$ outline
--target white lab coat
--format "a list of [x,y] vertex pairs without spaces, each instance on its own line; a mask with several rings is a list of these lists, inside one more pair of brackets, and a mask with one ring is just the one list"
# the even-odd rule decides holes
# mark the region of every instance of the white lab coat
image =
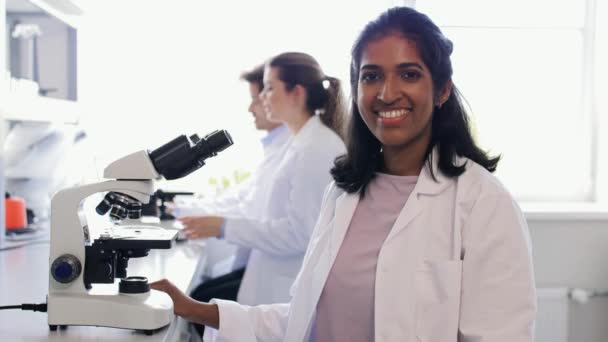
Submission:
[[237,299],[239,303],[251,305],[285,302],[290,299],[289,290],[298,273],[317,218],[320,211],[324,190],[331,181],[330,170],[336,157],[345,153],[344,143],[337,134],[323,124],[316,114],[287,142],[282,160],[266,175],[261,175],[273,181],[264,194],[258,198],[261,212],[265,216],[261,219],[236,218],[227,218],[225,222],[224,239],[229,242],[252,249]]
[[263,149],[264,157],[251,176],[244,182],[239,184],[237,188],[217,198],[213,198],[200,200],[181,200],[184,202],[176,203],[175,215],[179,217],[188,216],[214,215],[227,216],[257,217],[263,208],[259,200],[261,194],[266,193],[273,181],[267,177],[267,174],[273,172],[282,159],[285,152],[285,147],[291,136],[290,132],[287,127],[283,125],[276,128],[268,134],[273,135],[267,144],[263,145]]
[[[511,196],[493,176],[479,165],[468,160],[466,173],[454,179],[447,178],[433,165],[437,183],[431,178],[429,168],[425,166],[413,191],[382,246],[378,257],[375,286],[375,342],[531,342],[533,338],[533,326],[536,313],[536,301],[529,235],[523,215]],[[301,270],[292,290],[291,303],[250,307],[227,301],[217,300],[220,318],[220,330],[206,329],[204,341],[236,341],[240,342],[271,341],[305,342],[309,340],[318,300],[359,200],[359,194],[348,194],[331,185],[325,195],[323,208],[315,229]]]
[[[284,125],[276,128],[266,137],[262,140],[264,157],[250,178],[240,184],[238,188],[218,198],[206,199],[195,201],[186,201],[178,204],[174,214],[178,217],[212,215],[231,217],[240,217],[252,219],[263,218],[263,212],[266,208],[266,204],[268,196],[268,190],[275,181],[269,176],[278,167],[286,152],[286,146],[291,136],[289,129]],[[231,244],[221,240],[207,240],[206,247],[207,270],[212,277],[215,273],[221,274],[243,268],[247,263],[250,252],[249,248]]]

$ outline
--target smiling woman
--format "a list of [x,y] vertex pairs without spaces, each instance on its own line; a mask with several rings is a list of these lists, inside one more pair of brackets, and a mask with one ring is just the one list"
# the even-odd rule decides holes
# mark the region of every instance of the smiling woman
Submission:
[[[414,153],[407,153],[408,159],[421,160],[426,152],[432,136],[432,114],[435,106],[439,108],[446,100],[451,90],[451,85],[448,81],[436,96],[431,74],[419,54],[415,43],[397,32],[370,42],[362,55],[357,94],[357,103],[363,120],[371,132],[383,144],[382,153],[395,155],[401,150],[417,151]],[[382,164],[382,169],[389,173],[401,175],[418,175],[422,166],[402,161],[392,165]],[[411,169],[403,169],[403,166],[411,166]]]
[[368,25],[353,47],[353,57],[351,65],[351,89],[353,101],[353,111],[347,138],[349,153],[338,161],[332,172],[338,185],[349,192],[361,191],[364,195],[367,186],[377,171],[403,176],[419,174],[425,162],[433,164],[432,152],[436,147],[439,167],[444,174],[453,177],[460,176],[466,169],[456,161],[456,157],[466,157],[492,172],[496,169],[499,158],[490,158],[475,143],[470,131],[468,116],[461,103],[460,95],[451,80],[452,70],[450,59],[453,44],[439,31],[425,31],[420,28],[425,26],[427,19],[413,15],[401,20],[387,15]]
[[491,173],[496,167],[497,159],[488,157],[475,145],[470,133],[466,116],[451,80],[451,43],[428,17],[410,8],[398,7],[387,11],[364,27],[352,50],[351,85],[354,96],[351,112],[347,155],[338,159],[332,172],[335,182],[326,189],[320,213],[288,303],[259,306],[245,306],[218,299],[208,303],[190,303],[166,280],[153,285],[174,298],[176,313],[218,329],[205,331],[206,341],[330,341],[457,341],[532,342],[536,309],[536,298],[528,232],[522,213],[509,193]]

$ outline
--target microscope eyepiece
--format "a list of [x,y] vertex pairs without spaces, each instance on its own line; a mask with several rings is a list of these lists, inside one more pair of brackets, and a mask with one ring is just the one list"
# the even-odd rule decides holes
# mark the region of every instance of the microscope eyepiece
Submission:
[[182,135],[174,139],[168,143],[148,153],[157,172],[167,180],[171,180],[181,178],[196,170],[204,165],[204,160],[217,154],[233,144],[232,138],[226,130],[221,130],[210,133],[201,139],[195,134],[188,137]]
[[209,134],[202,139],[206,141],[209,147],[209,149],[213,154],[213,156],[231,146],[233,143],[231,136],[224,130],[220,131],[215,131]]

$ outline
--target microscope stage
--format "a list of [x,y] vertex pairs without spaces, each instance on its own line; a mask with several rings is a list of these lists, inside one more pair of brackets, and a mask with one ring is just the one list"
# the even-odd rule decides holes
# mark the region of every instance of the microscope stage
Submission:
[[176,239],[178,231],[164,229],[157,226],[118,226],[113,229],[113,233],[109,236],[103,236],[95,240],[95,242],[102,244],[107,248],[116,249],[170,249]]

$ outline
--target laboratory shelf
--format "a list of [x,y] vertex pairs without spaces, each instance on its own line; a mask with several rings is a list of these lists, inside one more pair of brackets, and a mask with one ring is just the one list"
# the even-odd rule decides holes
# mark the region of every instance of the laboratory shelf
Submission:
[[78,102],[39,96],[9,96],[0,105],[0,115],[6,120],[32,121],[70,123],[74,124],[78,123],[80,116],[80,108]]

